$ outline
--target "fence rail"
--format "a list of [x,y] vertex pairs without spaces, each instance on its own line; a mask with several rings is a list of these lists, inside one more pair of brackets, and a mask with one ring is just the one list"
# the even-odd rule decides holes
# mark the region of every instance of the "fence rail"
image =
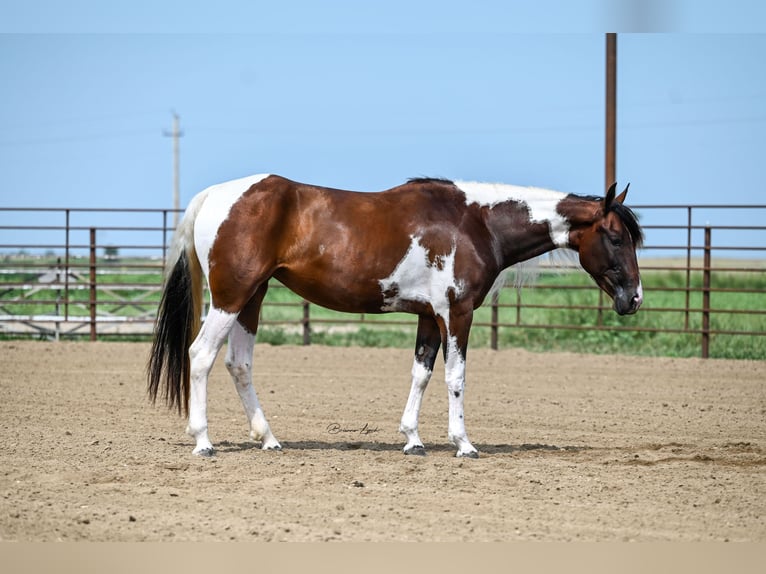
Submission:
[[[619,323],[609,320],[611,304],[591,282],[582,282],[583,273],[569,273],[576,265],[541,266],[537,272],[553,280],[535,282],[523,289],[504,288],[475,319],[474,327],[489,331],[488,345],[498,349],[503,333],[513,330],[607,331],[617,333],[677,333],[699,337],[699,355],[709,357],[711,337],[766,337],[766,226],[757,224],[766,220],[766,205],[647,205],[634,207],[641,215],[647,239],[641,259],[646,303],[641,313],[676,317],[671,321],[657,324]],[[165,258],[172,233],[171,223],[174,209],[0,208],[0,335],[63,338],[134,337],[151,335],[159,295]],[[312,342],[312,333],[328,328],[391,327],[415,328],[415,318],[401,315],[384,316],[331,314],[297,298],[286,300],[280,296],[265,300],[261,324],[299,330],[305,345]],[[662,279],[669,274],[681,274],[680,283],[668,284]],[[554,292],[566,299],[541,300],[539,296]],[[677,297],[666,303],[648,304],[654,298],[661,302],[660,295]],[[718,320],[723,317],[748,318],[746,323]],[[731,281],[716,283],[716,279],[725,276]],[[285,289],[276,283],[270,291]]]

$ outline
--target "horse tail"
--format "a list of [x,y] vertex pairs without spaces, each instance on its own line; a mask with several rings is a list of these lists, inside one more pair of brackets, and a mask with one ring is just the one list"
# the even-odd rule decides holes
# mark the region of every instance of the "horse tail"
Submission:
[[203,292],[203,274],[194,245],[193,233],[195,221],[206,195],[204,191],[195,197],[189,205],[184,217],[175,232],[168,256],[164,284],[154,331],[152,346],[147,368],[148,395],[152,403],[156,403],[158,393],[171,411],[175,409],[180,414],[188,415],[190,388],[190,359],[188,350],[199,332]]

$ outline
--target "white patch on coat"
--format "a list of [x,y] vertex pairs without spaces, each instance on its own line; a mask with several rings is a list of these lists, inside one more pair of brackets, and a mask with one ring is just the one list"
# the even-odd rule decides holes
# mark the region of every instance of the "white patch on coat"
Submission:
[[398,311],[402,302],[418,302],[429,303],[436,314],[448,322],[449,318],[449,291],[454,290],[459,296],[463,285],[455,278],[455,262],[456,244],[448,254],[438,256],[431,263],[428,251],[420,242],[420,237],[411,235],[411,243],[407,251],[390,276],[379,281],[384,297],[382,311]]
[[548,223],[551,240],[558,247],[566,247],[568,243],[570,224],[556,209],[560,201],[566,197],[565,193],[541,188],[516,186],[505,184],[456,181],[455,185],[465,194],[467,206],[473,203],[491,208],[501,203],[513,201],[525,204],[529,212],[529,222],[534,223]]
[[211,186],[200,193],[205,195],[204,202],[201,207],[194,224],[194,244],[205,276],[209,276],[209,254],[221,225],[228,217],[232,207],[241,196],[253,185],[266,178],[270,174],[259,174]]

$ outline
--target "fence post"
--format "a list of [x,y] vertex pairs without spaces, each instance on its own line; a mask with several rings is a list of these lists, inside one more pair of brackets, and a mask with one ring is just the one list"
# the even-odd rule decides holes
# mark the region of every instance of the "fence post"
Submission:
[[701,354],[704,359],[709,358],[710,330],[710,298],[711,276],[711,226],[706,226],[704,232],[704,251],[702,307],[702,344]]
[[498,333],[499,311],[498,305],[499,299],[499,290],[492,295],[491,310],[491,337],[490,344],[492,350],[498,350]]
[[603,290],[599,289],[598,292],[598,301],[597,320],[596,322],[598,327],[602,327],[603,325],[604,296]]
[[90,228],[90,250],[89,273],[90,294],[89,298],[90,320],[90,341],[96,341],[96,228]]
[[70,262],[70,209],[66,209],[65,224],[65,255],[64,278],[64,315],[65,321],[69,321],[69,284]]
[[691,287],[691,261],[692,239],[692,206],[687,206],[687,233],[686,262],[685,311],[684,329],[689,330],[690,299]]
[[62,278],[61,277],[61,257],[57,258],[56,268],[55,283],[57,284],[55,306],[55,314],[57,318],[55,322],[55,341],[60,341],[60,330],[61,324],[59,320],[61,309],[61,302],[62,298],[61,285]]
[[309,302],[305,300],[303,302],[303,317],[302,321],[303,327],[303,345],[307,346],[311,344],[310,323],[310,319]]
[[163,269],[163,273],[165,272],[167,263],[167,210],[163,210],[162,213],[163,216],[162,221],[162,253]]

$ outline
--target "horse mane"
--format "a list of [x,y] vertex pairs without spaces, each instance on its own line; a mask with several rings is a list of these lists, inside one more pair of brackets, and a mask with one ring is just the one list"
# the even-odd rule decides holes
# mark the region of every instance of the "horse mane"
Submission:
[[613,202],[610,208],[610,211],[616,213],[628,230],[635,246],[638,248],[642,247],[644,239],[644,234],[636,214],[633,210],[621,203],[617,202]]
[[406,183],[422,184],[426,184],[430,183],[450,185],[454,185],[454,181],[444,178],[420,177],[413,178],[409,178]]

